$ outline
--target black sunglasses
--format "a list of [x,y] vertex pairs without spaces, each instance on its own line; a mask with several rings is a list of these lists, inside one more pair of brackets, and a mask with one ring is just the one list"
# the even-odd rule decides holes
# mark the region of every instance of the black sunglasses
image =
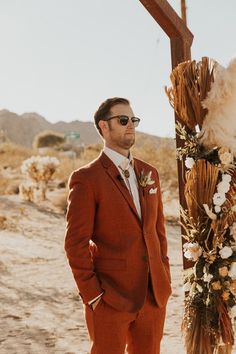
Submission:
[[128,124],[129,120],[130,118],[132,122],[135,128],[136,127],[139,125],[140,119],[140,118],[135,117],[129,118],[128,116],[124,115],[116,115],[118,116],[113,116],[106,119],[106,121],[116,118],[120,119],[119,120],[119,122],[122,126],[126,126]]

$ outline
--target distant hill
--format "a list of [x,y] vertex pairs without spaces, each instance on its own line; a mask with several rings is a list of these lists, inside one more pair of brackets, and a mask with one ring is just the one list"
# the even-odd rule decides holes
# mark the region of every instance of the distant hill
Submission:
[[102,141],[94,126],[92,122],[83,122],[76,120],[68,123],[61,121],[56,123],[52,123],[48,122],[45,118],[36,113],[25,113],[21,115],[11,112],[7,110],[0,110],[0,131],[3,130],[7,137],[13,142],[17,144],[29,147],[32,147],[32,143],[35,135],[44,130],[51,130],[56,132],[65,133],[72,131],[80,132],[80,141],[86,144],[92,144],[97,143]]
[[[0,110],[0,130],[4,131],[5,135],[14,143],[28,147],[32,147],[32,143],[35,135],[42,131],[47,130],[63,133],[67,133],[71,131],[80,132],[80,142],[86,145],[101,143],[101,139],[92,122],[82,122],[78,120],[68,122],[60,121],[56,123],[50,123],[45,118],[38,114],[33,112],[31,113],[25,113],[21,115],[5,110]],[[175,147],[174,140],[169,138],[163,138],[139,132],[137,135],[137,147],[141,147],[150,142],[155,149],[161,146]]]

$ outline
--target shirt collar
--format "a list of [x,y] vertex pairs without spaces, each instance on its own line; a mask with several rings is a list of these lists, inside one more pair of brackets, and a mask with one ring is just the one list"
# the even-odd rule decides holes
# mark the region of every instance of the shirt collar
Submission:
[[127,158],[121,154],[117,152],[112,149],[111,149],[106,146],[105,146],[103,150],[103,151],[112,161],[116,166],[118,168],[119,166],[123,168],[121,169],[127,169],[131,163],[132,163],[133,159],[131,152],[129,153],[129,157]]

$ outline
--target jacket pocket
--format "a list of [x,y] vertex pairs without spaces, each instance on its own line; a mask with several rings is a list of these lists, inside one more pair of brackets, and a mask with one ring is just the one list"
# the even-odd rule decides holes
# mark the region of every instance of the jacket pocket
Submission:
[[127,267],[126,260],[124,259],[103,258],[97,258],[94,260],[94,264],[95,270],[107,270],[107,271],[111,270],[115,271],[116,270],[125,270]]

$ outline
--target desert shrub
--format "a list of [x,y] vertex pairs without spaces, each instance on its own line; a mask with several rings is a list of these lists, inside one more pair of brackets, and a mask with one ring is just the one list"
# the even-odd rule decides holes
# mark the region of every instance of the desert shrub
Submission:
[[46,196],[46,191],[48,183],[51,179],[59,164],[58,158],[47,156],[32,156],[32,157],[24,161],[21,167],[22,172],[26,175],[27,179],[25,183],[23,183],[19,186],[20,195],[23,199],[31,201],[37,201],[45,200]]
[[26,159],[31,156],[32,156],[33,152],[33,150],[22,146],[11,143],[4,143],[0,144],[0,166],[4,168],[8,167],[15,168],[19,167],[21,165],[22,161]]
[[58,208],[65,214],[67,209],[68,191],[69,190],[66,190],[61,193],[59,193],[51,197],[52,204]]
[[64,143],[65,141],[65,139],[64,134],[59,133],[47,130],[37,134],[34,138],[33,143],[33,148],[37,148],[50,147],[54,147]]
[[102,144],[91,144],[93,145],[89,145],[86,147],[81,155],[81,159],[88,162],[93,160],[98,157],[103,147]]
[[176,153],[175,149],[171,146],[164,144],[158,148],[153,146],[149,144],[145,144],[140,148],[133,148],[133,154],[137,157],[149,163],[157,168],[160,178],[163,190],[169,189],[177,191],[178,187],[177,163],[176,160]]

